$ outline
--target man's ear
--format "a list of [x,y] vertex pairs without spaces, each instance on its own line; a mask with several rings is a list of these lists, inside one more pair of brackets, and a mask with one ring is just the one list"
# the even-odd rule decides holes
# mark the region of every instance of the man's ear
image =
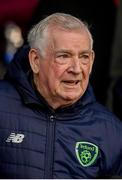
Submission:
[[92,50],[90,63],[90,74],[91,74],[94,61],[95,57],[95,52]]
[[33,73],[37,74],[39,72],[40,66],[40,57],[37,50],[35,49],[30,49],[29,54],[29,61],[31,68],[33,72]]

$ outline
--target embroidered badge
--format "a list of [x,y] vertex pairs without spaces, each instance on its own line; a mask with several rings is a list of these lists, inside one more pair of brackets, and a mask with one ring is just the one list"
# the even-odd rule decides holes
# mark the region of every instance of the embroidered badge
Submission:
[[98,155],[98,146],[95,145],[95,144],[88,142],[82,141],[84,142],[77,142],[76,145],[75,149],[77,158],[82,166],[87,167],[93,164],[96,159]]

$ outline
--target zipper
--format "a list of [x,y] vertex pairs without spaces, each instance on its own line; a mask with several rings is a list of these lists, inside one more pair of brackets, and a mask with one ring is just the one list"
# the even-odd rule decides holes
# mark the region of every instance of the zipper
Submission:
[[46,123],[48,123],[47,126],[47,133],[46,144],[46,148],[45,163],[45,171],[44,178],[47,179],[53,179],[53,165],[54,153],[54,149],[55,133],[55,117],[54,115],[50,115],[49,117],[49,121]]

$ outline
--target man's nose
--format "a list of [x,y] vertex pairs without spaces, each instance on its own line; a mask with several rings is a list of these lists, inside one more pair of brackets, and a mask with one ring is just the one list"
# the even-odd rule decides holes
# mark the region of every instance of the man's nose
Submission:
[[70,67],[69,65],[68,71],[73,73],[77,74],[81,73],[81,66],[80,59],[78,58],[72,58],[71,62],[70,63]]

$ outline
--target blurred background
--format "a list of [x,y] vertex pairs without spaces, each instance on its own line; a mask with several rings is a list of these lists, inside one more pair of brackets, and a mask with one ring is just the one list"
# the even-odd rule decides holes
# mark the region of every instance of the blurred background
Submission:
[[39,21],[48,15],[56,12],[60,12],[69,13],[75,16],[88,23],[94,40],[94,48],[96,56],[92,74],[90,79],[97,99],[100,102],[104,105],[108,106],[108,108],[115,112],[118,117],[122,118],[122,92],[121,78],[122,74],[122,27],[121,23],[122,15],[122,0],[59,0],[0,0],[0,79],[3,79],[4,75],[6,71],[7,67],[11,61],[17,49],[26,44],[26,36],[30,28]]

